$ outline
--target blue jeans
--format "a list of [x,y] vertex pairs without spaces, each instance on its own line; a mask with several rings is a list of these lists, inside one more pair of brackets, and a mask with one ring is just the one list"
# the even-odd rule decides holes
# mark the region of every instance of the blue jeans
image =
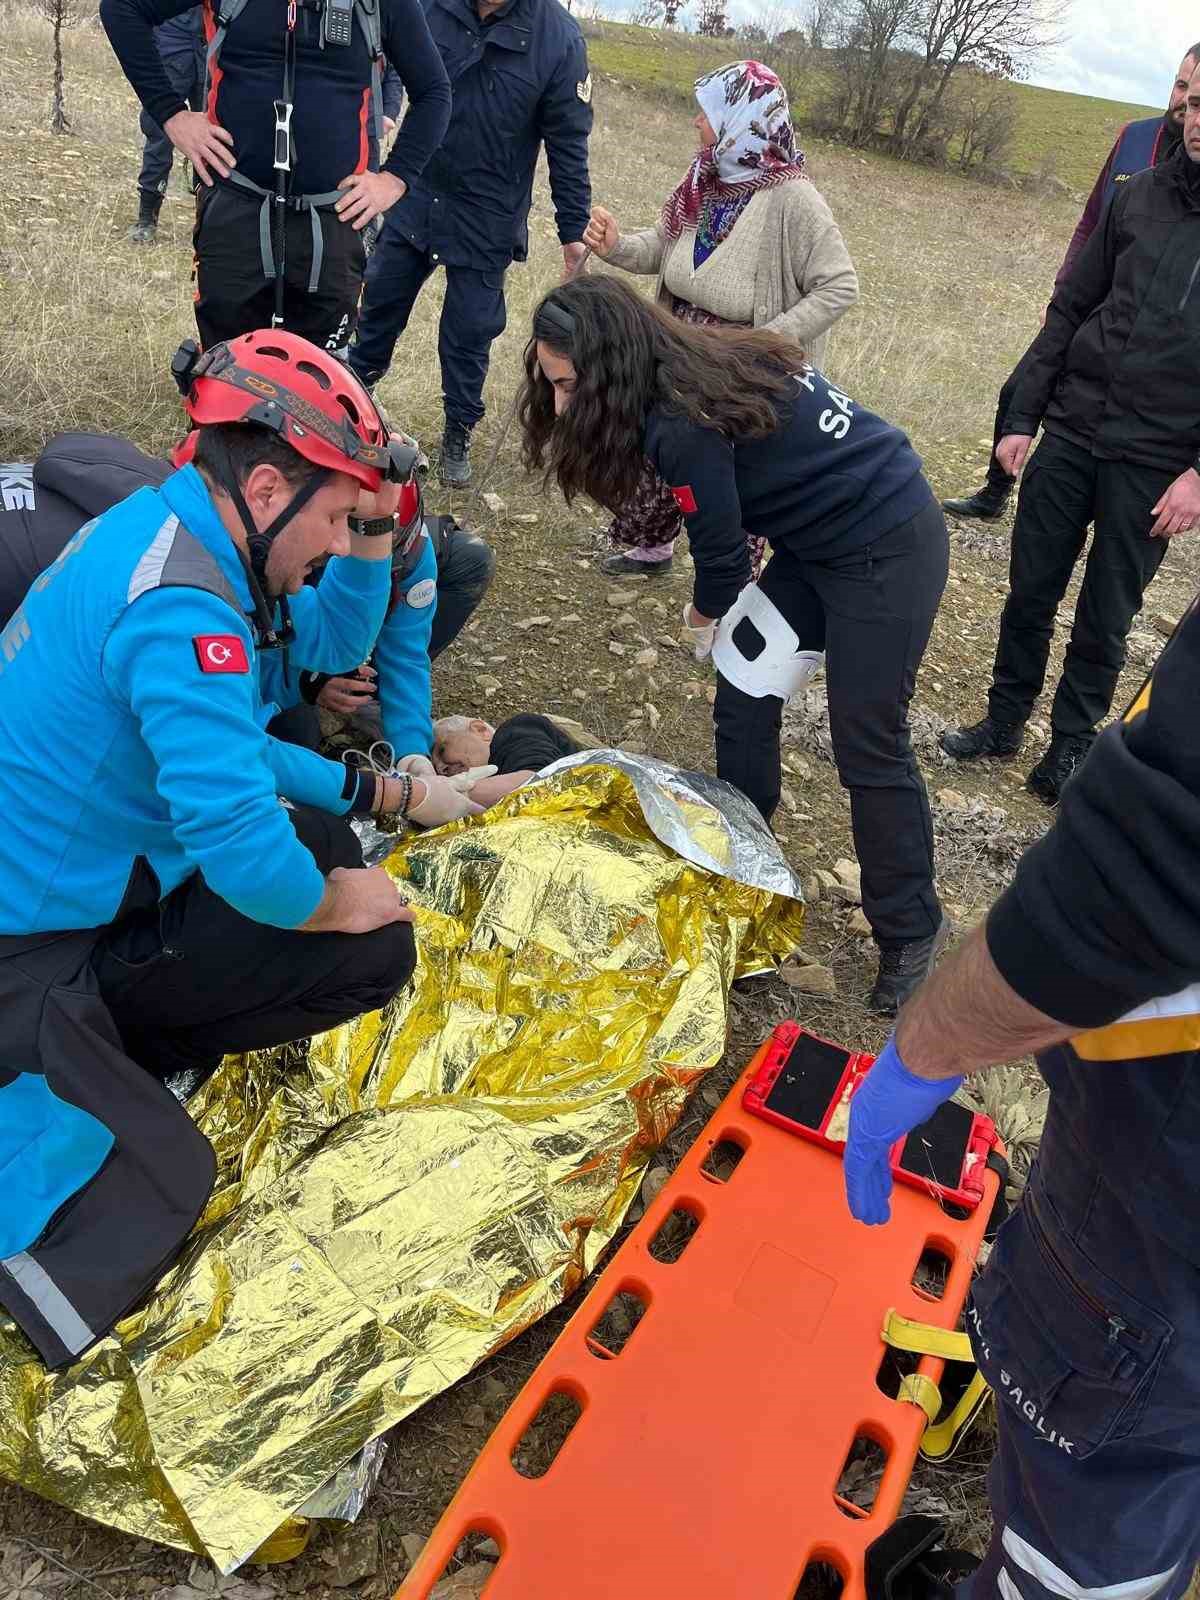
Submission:
[[[968,1302],[966,1323],[981,1369],[996,1393],[999,1444],[988,1479],[995,1528],[981,1567],[956,1589],[960,1600],[1175,1600],[1188,1587],[1200,1543],[1200,1267],[1169,1249],[1135,1215],[1137,1172],[1098,1172],[1052,1106],[1039,1157],[1022,1203],[1000,1232],[990,1259]],[[1181,1205],[1194,1204],[1194,1194],[1180,1196]]]
[[[446,293],[439,326],[439,347],[445,418],[470,431],[484,415],[482,392],[488,369],[491,344],[505,329],[504,271],[446,265]],[[389,370],[398,336],[405,330],[418,295],[426,280],[442,263],[411,245],[387,218],[368,264],[356,339],[349,352],[350,365],[364,383],[374,385]]]

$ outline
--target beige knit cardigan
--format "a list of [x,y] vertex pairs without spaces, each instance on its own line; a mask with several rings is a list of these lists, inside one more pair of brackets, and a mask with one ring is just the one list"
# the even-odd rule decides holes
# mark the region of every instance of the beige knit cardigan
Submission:
[[[760,191],[752,197],[741,218],[714,253],[713,268],[705,277],[708,308],[720,316],[719,304],[712,301],[722,279],[745,282],[745,274],[752,273],[754,282],[754,326],[770,328],[800,343],[817,367],[823,362],[829,328],[858,300],[858,281],[849,253],[828,205],[811,183],[800,179]],[[665,265],[672,250],[693,250],[695,233],[687,227],[676,240],[668,239],[661,225],[621,237],[606,262],[635,274],[657,274],[657,299],[669,306],[672,298],[663,283]],[[744,228],[756,207],[764,213],[760,227]],[[739,250],[739,236],[753,241],[753,256]]]

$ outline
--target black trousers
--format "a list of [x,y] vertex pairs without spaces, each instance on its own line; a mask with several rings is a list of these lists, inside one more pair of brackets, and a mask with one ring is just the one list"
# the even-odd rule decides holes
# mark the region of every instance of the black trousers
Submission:
[[1004,423],[1013,398],[1024,373],[1032,348],[1032,344],[1022,356],[1016,367],[1006,380],[999,393],[993,433],[993,452],[989,459],[987,474],[988,487],[998,493],[1006,493],[1010,491],[1015,481],[1002,467],[996,457],[995,450],[1004,434]]
[[1151,510],[1178,472],[1095,458],[1084,448],[1052,433],[1044,435],[1023,474],[1011,549],[1009,593],[1002,615],[988,710],[997,721],[1025,723],[1044,684],[1056,614],[1093,521],[1094,533],[1051,716],[1053,732],[1065,736],[1090,734],[1108,714],[1124,659],[1129,626],[1165,553],[1168,540],[1148,537],[1154,519]]
[[[174,158],[174,148],[164,130],[144,110],[140,113],[139,125],[144,141],[142,162],[137,187],[144,192],[162,196],[166,190]],[[191,51],[163,54],[160,50],[160,59],[174,91],[186,100],[193,111],[203,110],[203,93],[205,74],[205,57],[203,47]]]
[[[807,561],[785,548],[775,550],[758,583],[798,636],[800,650],[825,650],[830,729],[840,782],[850,792],[853,835],[862,876],[863,909],[880,944],[898,944],[930,936],[940,925],[941,910],[933,882],[933,832],[926,790],[910,741],[907,711],[948,573],[948,535],[940,508],[933,500],[921,513],[850,557],[828,562]],[[714,712],[718,775],[737,785],[769,819],[779,802],[782,701],[778,696],[751,697],[719,675]]]
[[[395,923],[368,934],[303,933],[252,922],[215,895],[196,873],[162,900],[125,914],[100,935],[91,963],[103,997],[129,1056],[157,1078],[184,1071],[212,1072],[224,1054],[263,1048],[309,1036],[385,1004],[408,982],[416,961],[411,924]],[[297,834],[322,871],[363,865],[358,841],[346,819],[300,807],[290,813]]]
[[[491,344],[506,328],[503,267],[485,270],[446,263],[446,289],[439,325],[439,349],[445,419],[471,431],[484,415],[482,393],[489,365]],[[372,386],[389,370],[398,336],[405,330],[421,288],[441,263],[436,257],[415,248],[387,216],[369,263],[357,336],[349,355],[350,365],[363,382]]]
[[[260,236],[261,198],[219,183],[199,190],[193,236],[196,290],[195,314],[202,346],[207,346],[271,324],[275,300],[275,282],[264,272]],[[329,210],[315,212],[321,232],[323,253],[316,289],[310,289],[314,252],[311,212],[288,210],[286,216],[284,328],[332,351],[347,345],[354,328],[365,263],[363,236]]]

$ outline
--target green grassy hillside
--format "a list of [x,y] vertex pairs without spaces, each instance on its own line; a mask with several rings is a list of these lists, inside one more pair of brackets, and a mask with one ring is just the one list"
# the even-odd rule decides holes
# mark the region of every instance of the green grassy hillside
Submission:
[[[1158,109],[1066,93],[1026,84],[1014,84],[1021,114],[1012,154],[1012,169],[1019,173],[1051,171],[1076,191],[1087,192],[1119,128],[1127,121],[1152,114]],[[690,105],[694,78],[754,47],[770,62],[771,47],[747,46],[734,39],[710,40],[622,23],[597,22],[585,24],[593,69],[626,84]],[[819,73],[814,73],[811,91],[794,108],[800,124],[819,88]]]

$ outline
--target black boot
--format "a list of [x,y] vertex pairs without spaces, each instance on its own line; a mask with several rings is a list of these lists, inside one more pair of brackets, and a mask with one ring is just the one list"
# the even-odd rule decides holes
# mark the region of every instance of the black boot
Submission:
[[159,192],[139,189],[139,210],[137,219],[127,232],[126,238],[132,243],[147,244],[155,242],[158,220],[163,198]]
[[1008,759],[1019,753],[1023,739],[1024,723],[1002,723],[987,715],[975,724],[944,732],[939,737],[940,747],[954,759],[963,761],[989,757]]
[[868,1600],[952,1600],[954,1586],[978,1568],[980,1560],[967,1552],[939,1548],[945,1531],[940,1523],[929,1517],[912,1514],[900,1518],[866,1549],[864,1578]]
[[1056,806],[1059,802],[1063,788],[1085,758],[1095,739],[1095,732],[1086,735],[1072,736],[1053,734],[1047,752],[1028,775],[1025,786],[1029,792],[1049,806]]
[[968,497],[944,500],[942,504],[943,510],[958,517],[989,521],[999,519],[1006,510],[1015,480],[1003,472],[993,458],[984,486]]
[[470,483],[472,474],[469,456],[470,442],[470,431],[460,424],[447,420],[444,430],[439,470],[442,481],[454,487],[463,487]]
[[936,933],[922,939],[899,944],[881,944],[878,973],[868,1004],[870,1010],[889,1016],[894,1015],[926,977],[950,936],[953,926],[949,918],[944,915]]

